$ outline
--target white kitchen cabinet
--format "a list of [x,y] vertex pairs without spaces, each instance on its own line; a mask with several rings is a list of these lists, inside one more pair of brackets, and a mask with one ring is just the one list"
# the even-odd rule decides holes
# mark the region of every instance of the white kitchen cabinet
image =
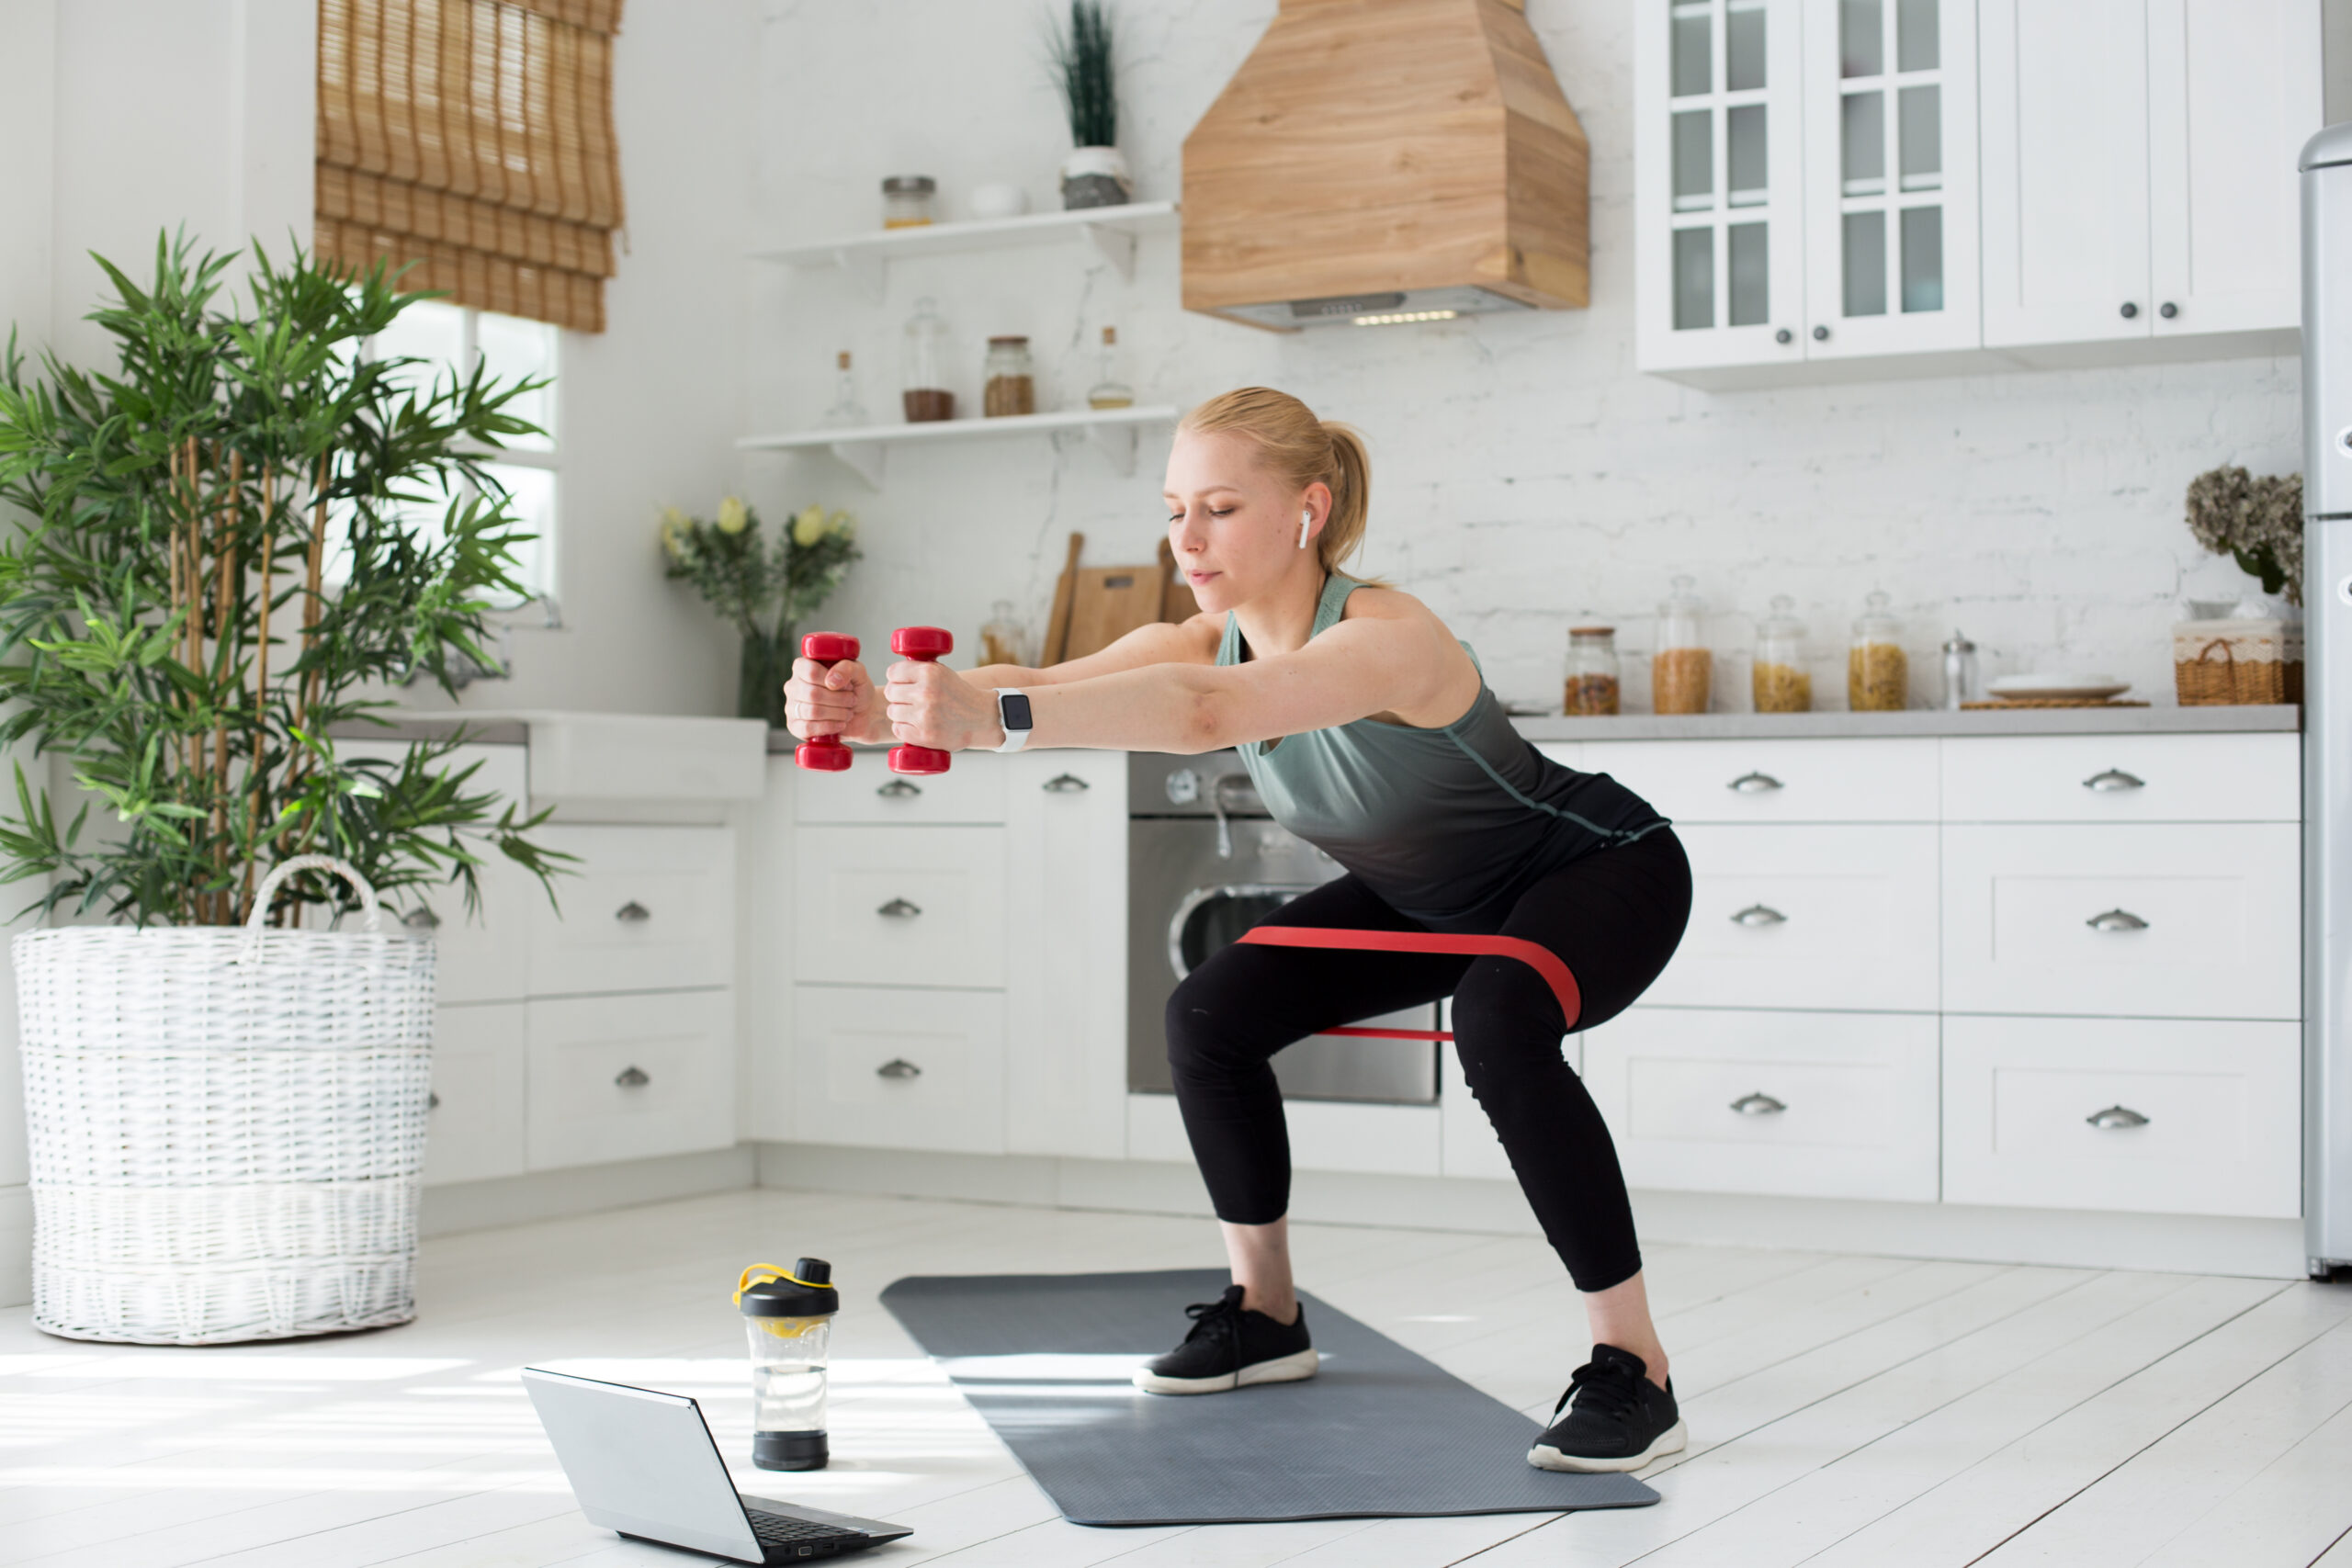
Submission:
[[440,1007],[436,1011],[424,1179],[428,1186],[515,1175],[526,1169],[527,1005],[520,1002]]
[[1946,1021],[1944,1045],[1944,1198],[1951,1202],[2289,1218],[2300,1213],[2300,1028],[2290,1022],[2212,1022],[2148,1019],[1953,1018]]
[[1645,998],[1656,1004],[1724,1008],[1799,1008],[1934,1012],[1938,1005],[1938,829],[1928,825],[1719,826],[1698,824],[1678,829],[1692,867],[1693,907],[1680,949]]
[[809,1143],[991,1154],[1005,1152],[1004,998],[1000,992],[802,985],[795,992],[797,1135]]
[[735,1011],[730,990],[705,990],[535,999],[528,1005],[528,1165],[538,1169],[635,1159],[730,1146],[735,1141]]
[[1706,1011],[1637,1006],[1585,1037],[1585,1082],[1610,1124],[1629,1186],[1832,1197],[1933,1201],[1938,1195],[1938,1021],[1932,1016],[1845,1013]]
[[1939,817],[1938,742],[1933,739],[1694,740],[1586,743],[1577,768],[1609,774],[1636,792],[1673,822],[1679,823],[1814,823],[1934,822]]
[[2072,736],[1951,739],[1940,743],[1946,821],[2090,823],[2298,821],[2301,808],[2300,738],[2291,732],[2253,734]]
[[1001,988],[1005,982],[1005,834],[1002,829],[979,827],[868,828],[800,830],[794,886],[797,976],[803,983]]
[[803,770],[795,781],[794,815],[798,823],[873,826],[917,826],[959,824],[1001,824],[1006,820],[1007,770],[990,759],[965,754],[947,773],[916,777],[888,773],[881,751],[860,751],[851,769],[834,774]]
[[1005,836],[1006,1148],[1012,1153],[1118,1158],[1125,1154],[1127,759],[1117,752],[1052,750],[1017,753],[1001,764],[1008,819]]
[[1975,0],[1806,0],[1804,16],[1804,199],[1807,357],[1823,360],[1976,348],[1980,341]]
[[2024,824],[1946,827],[1943,839],[1945,1006],[1951,1011],[2290,1020],[2300,1015],[2300,831],[2294,824],[2068,826]]
[[547,847],[578,857],[570,875],[558,881],[559,908],[542,898],[533,908],[530,934],[531,995],[541,997],[724,987],[731,983],[734,910],[734,835],[729,828],[599,825],[544,828],[537,835]]

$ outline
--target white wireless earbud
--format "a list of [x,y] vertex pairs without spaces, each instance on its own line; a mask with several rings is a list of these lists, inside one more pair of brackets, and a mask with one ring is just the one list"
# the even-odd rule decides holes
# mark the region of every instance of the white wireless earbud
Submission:
[[1301,529],[1297,547],[1303,550],[1307,546],[1311,523],[1311,511],[1302,511],[1301,521]]

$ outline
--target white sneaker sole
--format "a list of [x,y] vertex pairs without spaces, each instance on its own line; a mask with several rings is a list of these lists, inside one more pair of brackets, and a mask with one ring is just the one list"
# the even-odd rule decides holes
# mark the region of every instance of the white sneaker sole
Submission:
[[1662,1457],[1683,1450],[1687,1443],[1687,1425],[1679,1419],[1638,1454],[1619,1458],[1598,1458],[1570,1455],[1547,1444],[1538,1443],[1528,1451],[1527,1460],[1532,1466],[1551,1471],[1587,1473],[1636,1472]]
[[1238,1372],[1201,1379],[1161,1377],[1146,1369],[1137,1371],[1131,1379],[1136,1387],[1147,1393],[1177,1395],[1213,1393],[1257,1384],[1303,1381],[1315,1375],[1319,1366],[1319,1356],[1312,1348],[1242,1368]]

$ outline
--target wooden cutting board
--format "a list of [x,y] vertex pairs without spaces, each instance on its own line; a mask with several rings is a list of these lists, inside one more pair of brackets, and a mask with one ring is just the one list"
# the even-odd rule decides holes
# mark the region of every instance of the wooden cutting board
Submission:
[[1068,640],[1063,658],[1073,660],[1097,651],[1140,626],[1154,624],[1161,618],[1164,592],[1162,577],[1156,565],[1082,568],[1075,572]]

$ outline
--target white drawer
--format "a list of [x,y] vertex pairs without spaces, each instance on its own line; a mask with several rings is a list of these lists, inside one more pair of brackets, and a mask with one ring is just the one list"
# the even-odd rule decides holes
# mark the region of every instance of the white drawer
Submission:
[[1950,827],[1943,830],[1945,1006],[1951,1011],[2282,1019],[2300,1017],[2300,831],[2292,823],[2084,827],[2029,825]]
[[1933,822],[1938,817],[1937,741],[1930,739],[1586,742],[1578,767],[1587,772],[1609,773],[1676,822]]
[[528,1164],[534,1169],[610,1162],[729,1146],[735,1142],[733,993],[707,991],[536,1000],[529,1004]]
[[1938,1196],[1938,1021],[1932,1017],[1889,1014],[1702,1011],[1636,1007],[1585,1037],[1585,1081],[1611,1127],[1628,1183],[1633,1187],[1931,1201]]
[[898,775],[888,771],[885,752],[860,750],[852,768],[837,774],[794,769],[795,820],[807,824],[910,825],[1002,823],[1006,815],[1006,769],[993,754],[957,753],[948,773],[924,776]]
[[1943,742],[1943,797],[1946,820],[2104,822],[2187,821],[2297,821],[2301,806],[2300,737],[2290,733],[1954,739]]
[[795,988],[797,1133],[803,1142],[993,1154],[1004,1152],[1003,998],[996,992],[918,991],[803,985]]
[[2289,1218],[2300,1213],[2301,1031],[2295,1024],[2096,1019],[1953,1018],[1946,1022],[1944,1046],[1944,1198],[1951,1202]]
[[1690,922],[1677,954],[1645,999],[1655,1003],[1724,1007],[1769,1007],[1933,1011],[1939,1004],[1938,834],[1927,825],[1737,827],[1694,825],[1677,829],[1693,869],[1693,905]]
[[520,1174],[526,1168],[526,1005],[517,1002],[438,1008],[431,1068],[432,1095],[423,1177],[427,1186]]
[[[401,894],[409,925],[432,931],[435,940],[436,997],[445,1005],[521,999],[527,996],[529,934],[534,902],[544,907],[547,898],[536,877],[495,850],[476,841],[473,846],[484,858],[476,873],[481,895],[479,914],[468,911],[462,888],[453,884]],[[464,786],[467,794],[492,792],[500,799],[490,814],[494,819],[507,804],[526,808],[529,795],[526,748],[520,744],[468,745],[452,750],[438,766],[452,770],[478,767]],[[339,754],[399,761],[410,748],[403,741],[340,742]],[[530,836],[542,840],[544,828]]]
[[556,881],[560,914],[541,897],[534,904],[530,978],[534,997],[720,987],[731,985],[735,934],[733,833],[724,827],[591,826],[545,829],[540,835],[548,847],[580,857],[573,874]]
[[801,829],[795,837],[796,979],[833,984],[993,988],[1004,985],[1003,919],[1005,905],[1003,829],[979,827]]

